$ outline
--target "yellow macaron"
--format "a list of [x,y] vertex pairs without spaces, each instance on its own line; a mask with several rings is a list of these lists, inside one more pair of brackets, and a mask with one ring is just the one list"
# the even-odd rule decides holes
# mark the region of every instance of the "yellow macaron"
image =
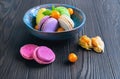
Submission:
[[42,13],[47,10],[45,9],[47,8],[41,8],[38,12],[36,16],[36,24],[38,25],[43,17],[46,16]]

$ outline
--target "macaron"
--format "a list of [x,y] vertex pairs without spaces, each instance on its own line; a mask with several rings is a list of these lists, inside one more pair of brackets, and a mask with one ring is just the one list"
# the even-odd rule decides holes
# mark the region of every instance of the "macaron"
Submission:
[[23,46],[20,48],[20,53],[23,58],[28,60],[32,60],[33,58],[33,54],[34,50],[39,46],[32,44],[27,44]]
[[45,15],[43,13],[45,10],[46,12],[46,8],[43,8],[39,9],[37,14],[36,17],[36,24],[38,25],[41,20]]
[[56,19],[49,16],[44,16],[46,17],[43,17],[38,26],[39,26],[39,30],[43,31],[44,32],[55,32],[58,26],[58,21]]
[[45,46],[40,46],[36,48],[33,54],[33,56],[34,60],[40,64],[48,64],[52,63],[55,59],[55,55],[53,51],[49,48]]
[[72,19],[66,15],[61,15],[59,19],[58,19],[60,26],[66,30],[66,31],[71,30],[74,28],[74,23]]
[[60,7],[56,7],[55,10],[58,10],[56,11],[60,12],[61,15],[68,15],[66,16],[70,17],[70,14],[67,8],[62,6],[58,6]]
[[44,16],[38,25],[39,30],[41,30],[42,25],[44,24],[46,20],[50,18],[50,16]]

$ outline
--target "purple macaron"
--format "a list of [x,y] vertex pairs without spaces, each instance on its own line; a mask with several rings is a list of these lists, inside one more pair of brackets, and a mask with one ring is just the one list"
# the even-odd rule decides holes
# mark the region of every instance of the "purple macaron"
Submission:
[[44,32],[55,32],[58,26],[58,21],[56,19],[49,16],[47,16],[43,17],[43,18],[40,22],[38,26],[39,26],[39,30],[43,31]]

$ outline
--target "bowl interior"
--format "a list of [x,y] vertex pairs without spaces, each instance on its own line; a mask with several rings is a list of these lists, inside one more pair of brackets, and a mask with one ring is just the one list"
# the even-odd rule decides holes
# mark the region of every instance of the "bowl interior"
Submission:
[[74,10],[74,14],[72,15],[71,16],[72,20],[73,20],[75,25],[73,30],[74,30],[79,27],[81,27],[84,23],[86,18],[85,17],[84,13],[79,9],[73,6],[65,4],[44,4],[44,5],[37,6],[32,8],[25,13],[23,20],[26,25],[30,28],[34,30],[36,29],[32,28],[36,25],[36,15],[39,9],[41,8],[45,8],[52,9],[50,8],[54,5],[55,7],[59,6],[63,6],[67,8],[72,8]]

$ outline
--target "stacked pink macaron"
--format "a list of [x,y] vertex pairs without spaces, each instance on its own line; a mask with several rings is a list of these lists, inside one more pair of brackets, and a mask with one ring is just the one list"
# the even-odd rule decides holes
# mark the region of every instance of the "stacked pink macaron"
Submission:
[[42,64],[49,64],[53,62],[54,62],[55,58],[55,54],[54,53],[51,49],[46,46],[39,46],[32,44],[27,44],[23,46],[20,48],[20,53],[23,58],[29,60],[33,60],[34,59],[37,63]]
[[60,32],[62,27],[62,31],[68,31],[73,29],[74,27],[74,23],[71,17],[71,15],[74,13],[71,14],[68,9],[68,8],[61,6],[57,6],[59,7],[55,7],[53,8],[52,6],[52,9],[48,8],[50,9],[44,8],[40,8],[38,11],[38,12],[36,16],[36,24],[35,29],[40,30],[38,31],[49,32],[59,32],[59,28],[60,28]]

